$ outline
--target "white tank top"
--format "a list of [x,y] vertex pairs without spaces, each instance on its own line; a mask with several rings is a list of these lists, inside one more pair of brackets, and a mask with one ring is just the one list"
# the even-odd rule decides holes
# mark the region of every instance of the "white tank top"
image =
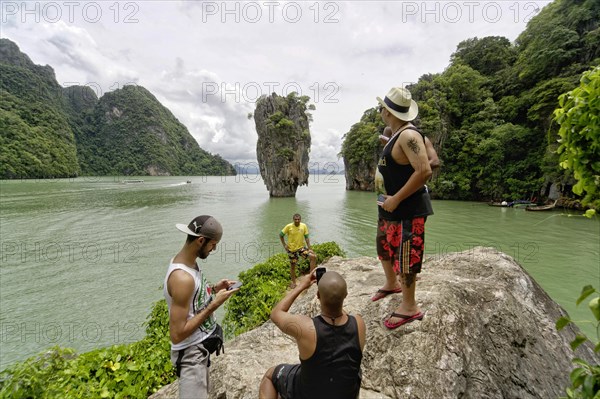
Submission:
[[[163,291],[168,307],[170,314],[172,302],[172,298],[169,294],[167,284],[169,277],[174,270],[182,270],[188,273],[193,277],[195,286],[194,291],[189,303],[188,310],[187,321],[207,307],[212,300],[212,294],[211,289],[200,270],[193,269],[181,263],[174,263],[171,261],[165,278]],[[171,343],[171,350],[180,350],[199,343],[209,336],[213,332],[216,327],[216,320],[212,313],[190,336],[177,344]]]

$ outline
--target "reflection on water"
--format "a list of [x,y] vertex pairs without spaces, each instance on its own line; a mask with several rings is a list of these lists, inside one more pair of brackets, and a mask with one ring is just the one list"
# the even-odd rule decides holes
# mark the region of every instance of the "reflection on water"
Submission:
[[[144,177],[144,183],[120,184],[121,179],[107,178],[0,182],[0,293],[1,313],[0,368],[57,344],[83,351],[102,346],[135,341],[144,335],[143,323],[153,302],[163,297],[161,287],[168,262],[184,244],[185,236],[173,227],[175,223],[186,223],[199,214],[215,215],[224,227],[224,238],[209,258],[201,262],[201,267],[212,282],[222,277],[235,278],[239,272],[283,250],[277,236],[281,228],[292,221],[293,213],[300,213],[310,230],[312,243],[335,241],[351,256],[376,256],[374,241],[377,215],[375,194],[345,190],[343,177],[310,176],[309,187],[300,187],[295,198],[271,198],[261,180],[251,176],[221,177]],[[593,284],[600,289],[600,221],[565,215],[563,211],[526,212],[522,209],[490,207],[485,204],[434,200],[435,214],[428,219],[426,227],[426,256],[437,257],[478,246],[490,246],[513,256],[576,321],[590,319],[585,304],[578,308],[573,305],[583,285]],[[590,324],[580,324],[588,335],[594,334]]]

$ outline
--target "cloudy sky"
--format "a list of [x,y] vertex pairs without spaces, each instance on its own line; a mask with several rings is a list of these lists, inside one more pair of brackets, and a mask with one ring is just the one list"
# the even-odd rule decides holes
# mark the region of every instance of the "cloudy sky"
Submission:
[[53,66],[60,85],[90,85],[99,95],[131,83],[146,87],[184,123],[203,149],[221,155],[232,163],[256,162],[256,133],[253,121],[246,116],[254,110],[257,96],[274,92],[282,96],[292,91],[310,96],[317,109],[313,113],[311,163],[323,167],[330,162],[341,166],[337,157],[343,136],[367,109],[376,105],[375,96],[383,97],[390,88],[416,82],[422,74],[443,72],[459,42],[468,38],[501,35],[514,41],[526,24],[548,1],[290,1],[164,1],[30,2],[1,0],[1,37],[11,39],[37,64]]

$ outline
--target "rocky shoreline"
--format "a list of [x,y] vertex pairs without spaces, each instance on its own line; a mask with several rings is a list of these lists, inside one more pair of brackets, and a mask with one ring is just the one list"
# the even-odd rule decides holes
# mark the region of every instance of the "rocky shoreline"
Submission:
[[[367,343],[362,364],[363,376],[360,398],[456,398],[460,397],[513,398],[545,398],[562,396],[568,383],[574,355],[597,364],[600,360],[589,343],[580,346],[574,354],[569,345],[580,329],[572,325],[558,332],[555,327],[556,320],[566,314],[512,258],[491,248],[479,248],[426,261],[417,292],[417,299],[426,315],[423,321],[410,323],[394,331],[388,331],[381,322],[398,304],[402,295],[393,295],[374,303],[369,298],[385,281],[378,259],[366,257],[352,259],[332,258],[324,266],[342,274],[347,280],[349,292],[345,308],[348,313],[361,313],[367,325]],[[270,321],[226,343],[226,353],[214,359],[211,369],[211,398],[256,398],[260,379],[268,367],[285,362],[298,363],[297,349],[293,341],[284,335]],[[291,310],[313,316],[319,313],[314,285],[296,301]],[[177,398],[177,381],[152,395],[152,399]]]

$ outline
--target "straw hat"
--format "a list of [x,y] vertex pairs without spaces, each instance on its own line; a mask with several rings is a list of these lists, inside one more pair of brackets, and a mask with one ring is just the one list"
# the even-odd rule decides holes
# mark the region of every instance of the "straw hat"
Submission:
[[379,97],[377,97],[377,101],[393,115],[397,118],[403,121],[412,121],[418,116],[418,105],[412,98],[410,91],[404,88],[393,87],[387,94],[383,100]]

